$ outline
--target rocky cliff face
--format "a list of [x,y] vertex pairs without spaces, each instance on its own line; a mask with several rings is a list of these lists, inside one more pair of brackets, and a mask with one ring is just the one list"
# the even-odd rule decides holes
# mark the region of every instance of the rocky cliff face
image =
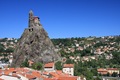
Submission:
[[55,49],[53,44],[48,36],[47,32],[43,29],[42,25],[41,25],[38,17],[34,16],[33,15],[32,11],[30,11],[29,16],[29,28],[25,29],[25,30],[20,39],[17,45],[13,55],[13,61],[12,66],[15,67],[19,67],[22,63],[22,62],[26,60],[26,59],[31,60],[34,62],[41,62],[45,63],[50,62],[57,60],[61,59],[60,58],[60,57],[57,53],[56,51],[55,53]]

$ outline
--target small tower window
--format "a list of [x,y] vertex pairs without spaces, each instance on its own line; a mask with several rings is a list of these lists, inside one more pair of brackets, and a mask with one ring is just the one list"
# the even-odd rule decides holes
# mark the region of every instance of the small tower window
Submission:
[[32,28],[28,30],[31,31],[29,32],[33,31],[33,28]]
[[30,41],[30,44],[34,43],[33,42],[33,41],[34,40]]
[[33,32],[33,27],[32,30]]

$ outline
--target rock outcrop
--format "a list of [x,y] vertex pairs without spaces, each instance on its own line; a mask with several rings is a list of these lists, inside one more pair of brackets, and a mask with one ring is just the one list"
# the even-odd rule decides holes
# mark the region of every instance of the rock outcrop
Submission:
[[55,49],[53,44],[48,36],[47,32],[43,29],[42,25],[40,24],[39,17],[35,16],[34,16],[32,11],[30,11],[29,14],[29,26],[28,28],[24,30],[24,32],[21,37],[17,45],[13,55],[13,60],[12,67],[17,67],[21,66],[22,62],[23,62],[27,59],[28,60],[30,60],[34,62],[39,62],[46,63],[55,61],[60,59],[60,57],[56,51],[55,53]]

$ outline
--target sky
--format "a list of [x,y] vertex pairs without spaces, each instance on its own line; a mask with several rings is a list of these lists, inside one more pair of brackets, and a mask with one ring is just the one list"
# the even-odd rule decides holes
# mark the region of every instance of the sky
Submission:
[[50,38],[64,38],[77,37],[81,37],[98,36],[96,37],[105,36],[109,36],[120,35],[120,0],[0,0],[0,38],[6,38],[4,37],[11,38],[20,38],[22,34],[24,31],[24,29],[28,27],[28,14],[30,10],[33,10],[35,16],[39,16],[40,18],[40,22],[43,26],[43,27],[47,32]]

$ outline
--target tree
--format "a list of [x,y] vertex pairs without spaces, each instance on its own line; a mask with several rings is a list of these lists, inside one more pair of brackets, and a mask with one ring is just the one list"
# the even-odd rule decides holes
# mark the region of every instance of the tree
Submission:
[[113,62],[111,63],[120,64],[120,52],[114,52],[112,53],[113,55],[113,59],[111,61]]
[[109,77],[110,75],[109,71],[106,75],[107,76]]
[[113,72],[111,76],[113,77],[117,77],[119,75],[115,72]]
[[28,59],[24,59],[26,60],[21,64],[21,67],[29,67]]
[[38,62],[36,64],[35,62],[32,66],[33,69],[37,70],[41,70],[42,68],[42,63]]
[[5,52],[9,53],[14,52],[14,48],[10,47],[6,49]]
[[8,62],[10,60],[7,58],[3,58],[0,60],[4,63]]
[[6,42],[8,38],[4,38],[0,40],[0,42]]
[[93,80],[100,80],[102,79],[98,76]]
[[9,55],[5,53],[4,52],[3,56],[6,57]]
[[73,60],[69,59],[67,59],[66,62],[66,64],[73,64],[75,62]]
[[74,75],[76,76],[80,76],[82,72],[83,68],[82,66],[82,62],[79,62],[75,64],[74,69]]
[[88,70],[87,68],[84,72],[83,70],[83,75],[86,76],[86,80],[93,80],[93,73]]
[[55,63],[55,66],[57,70],[62,70],[62,63],[63,62],[59,61]]
[[65,52],[62,50],[59,52],[61,53],[61,57],[64,57],[65,56]]
[[4,52],[4,45],[0,44],[0,52]]
[[97,69],[92,69],[91,71],[95,77],[96,76],[98,75]]

